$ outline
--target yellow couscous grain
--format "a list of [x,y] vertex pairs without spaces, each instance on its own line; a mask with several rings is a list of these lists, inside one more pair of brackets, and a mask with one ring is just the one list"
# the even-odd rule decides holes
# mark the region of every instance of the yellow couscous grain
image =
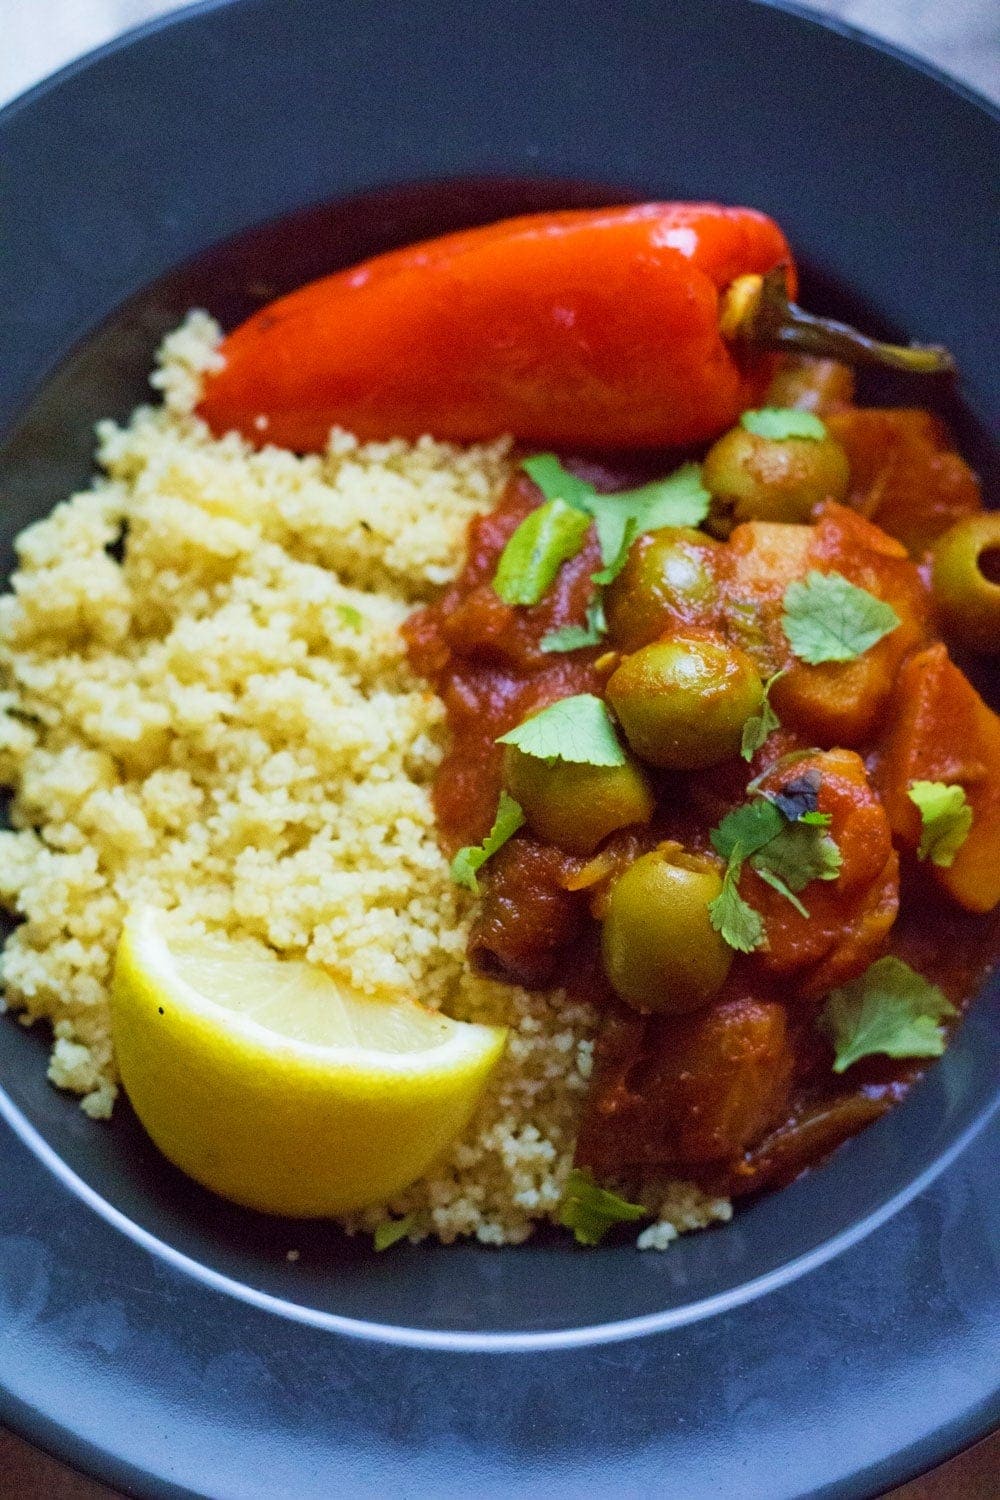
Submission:
[[[468,521],[492,505],[511,468],[507,442],[462,449],[430,440],[362,444],[336,431],[324,455],[302,457],[271,447],[255,453],[235,434],[216,441],[193,414],[203,373],[216,359],[217,328],[204,314],[194,314],[165,341],[154,381],[164,403],[98,429],[101,478],[17,538],[18,569],[0,603],[0,780],[12,789],[11,830],[0,832],[0,901],[20,919],[2,956],[5,1004],[25,1021],[48,1020],[55,1036],[48,1076],[96,1118],[110,1116],[117,1089],[107,1007],[110,970],[125,911],[136,902],[176,910],[195,928],[257,937],[280,954],[310,959],[367,991],[398,984],[457,1017],[511,1025],[510,1045],[473,1123],[434,1175],[346,1226],[369,1229],[388,1212],[415,1213],[423,1231],[448,1241],[465,1234],[496,1244],[521,1241],[560,1205],[590,1065],[595,1014],[558,993],[530,993],[477,976],[464,960],[472,899],[453,884],[436,839],[430,788],[446,734],[442,704],[408,669],[398,629],[406,614],[458,571]],[[662,1248],[677,1232],[728,1216],[729,1205],[678,1182],[657,1195],[660,1222],[643,1232],[639,1244]]]

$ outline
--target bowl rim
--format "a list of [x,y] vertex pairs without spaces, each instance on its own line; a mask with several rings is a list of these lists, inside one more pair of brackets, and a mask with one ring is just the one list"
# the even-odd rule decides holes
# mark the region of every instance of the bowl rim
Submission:
[[[521,1353],[553,1349],[572,1349],[633,1339],[679,1327],[737,1308],[814,1270],[860,1242],[929,1187],[974,1140],[1000,1109],[1000,1096],[989,1102],[943,1153],[879,1207],[817,1248],[739,1287],[673,1311],[587,1328],[527,1334],[470,1334],[399,1328],[317,1311],[262,1292],[210,1268],[167,1244],[114,1207],[67,1165],[4,1090],[0,1089],[0,1115],[38,1162],[81,1203],[142,1248],[203,1285],[294,1322],[361,1340],[413,1348],[489,1353]],[[1,1391],[4,1418],[11,1426],[59,1457],[123,1484],[152,1477],[158,1494],[186,1495],[196,1493],[155,1475],[135,1475],[77,1433]],[[93,64],[126,49],[163,30],[226,8],[238,8],[243,0],[198,0],[125,30],[22,91],[0,109],[0,126]],[[748,0],[752,4],[788,14],[820,30],[832,31],[871,51],[882,54],[923,75],[1000,123],[1000,105],[907,49],[839,18],[822,14],[794,0]],[[891,1482],[898,1483],[945,1459],[986,1434],[997,1421],[996,1404],[979,1408],[960,1430],[940,1428],[920,1442],[897,1451]],[[837,1495],[871,1493],[856,1487],[869,1471],[857,1472],[849,1490],[838,1487]]]
[[107,1200],[70,1167],[4,1090],[0,1087],[0,1116],[48,1171],[79,1200],[129,1239],[172,1267],[209,1288],[296,1323],[357,1339],[386,1345],[460,1353],[530,1353],[538,1351],[579,1349],[664,1333],[736,1309],[809,1273],[859,1243],[924,1191],[961,1154],[1000,1111],[1000,1092],[989,1101],[943,1152],[878,1207],[837,1234],[791,1260],[723,1292],[656,1313],[578,1328],[520,1332],[475,1332],[415,1328],[354,1318],[301,1305],[261,1290],[211,1268],[147,1230]]
[[[826,1241],[739,1286],[663,1312],[571,1329],[478,1333],[415,1328],[354,1318],[305,1306],[260,1290],[208,1266],[141,1226],[87,1183],[63,1159],[1,1086],[0,1115],[36,1158],[73,1195],[123,1235],[173,1267],[209,1287],[288,1320],[354,1338],[403,1347],[472,1352],[526,1352],[614,1343],[670,1331],[740,1307],[809,1273],[860,1242],[919,1195],[956,1159],[1000,1110],[999,1091],[938,1157],[907,1181],[890,1198]],[[244,0],[193,0],[123,31],[41,79],[0,108],[0,128],[15,115],[98,62],[171,27],[220,11],[239,8]],[[743,0],[758,7],[787,13],[822,30],[832,31],[921,72],[1000,122],[1000,106],[927,60],[890,41],[796,0]]]
[[[995,101],[983,92],[950,73],[929,59],[903,45],[834,14],[820,11],[800,0],[747,0],[747,3],[785,12],[839,34],[859,44],[892,57],[912,69],[926,75],[1000,122],[1000,101]],[[231,3],[231,0],[207,0],[207,3]]]
[[[834,32],[874,51],[882,53],[931,78],[954,94],[1000,121],[1000,103],[922,55],[897,42],[831,13],[821,11],[799,0],[742,0],[747,4],[788,13],[823,30]],[[160,30],[217,10],[241,5],[242,0],[186,0],[174,8],[130,26],[68,61],[9,98],[0,108],[0,127],[18,111],[94,63]]]

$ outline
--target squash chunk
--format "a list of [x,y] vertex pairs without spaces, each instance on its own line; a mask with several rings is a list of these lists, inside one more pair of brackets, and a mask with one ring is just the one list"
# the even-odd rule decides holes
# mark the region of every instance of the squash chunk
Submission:
[[768,947],[755,954],[753,961],[771,974],[786,977],[800,996],[816,997],[861,972],[884,947],[885,938],[898,911],[898,861],[892,845],[888,818],[858,755],[843,749],[799,759],[786,767],[777,766],[761,781],[761,791],[778,793],[788,781],[818,772],[817,809],[831,818],[827,831],[840,850],[841,866],[835,881],[812,880],[797,893],[809,914],[807,918],[746,865],[740,878],[740,893],[763,917]]
[[599,1173],[613,1173],[639,1166],[683,1165],[693,1167],[732,1161],[787,1115],[794,1058],[783,1006],[739,993],[689,1017],[648,1019],[612,1017],[596,1049],[595,1075],[578,1139],[577,1161]]
[[[735,528],[730,539],[726,589],[732,632],[738,640],[748,618],[762,637],[766,670],[786,669],[786,675],[776,682],[772,697],[782,722],[819,746],[859,745],[878,724],[903,658],[925,638],[929,609],[929,589],[899,543],[847,508],[831,503],[821,508],[815,526],[754,522]],[[852,583],[892,605],[901,623],[858,658],[845,662],[805,663],[794,658],[781,624],[784,595],[789,583],[814,570],[840,573]]]
[[962,785],[973,814],[971,830],[949,867],[930,865],[935,878],[960,906],[971,912],[986,913],[1000,902],[1000,719],[985,703],[962,672],[951,662],[944,644],[937,643],[910,658],[900,673],[891,728],[882,748],[876,776],[896,840],[907,850],[916,851],[921,833],[920,814],[908,795],[913,780],[928,780]]
[[829,430],[847,452],[851,473],[849,503],[899,541],[917,558],[956,521],[983,509],[977,478],[951,446],[946,428],[934,415],[921,409],[849,409],[827,417]]

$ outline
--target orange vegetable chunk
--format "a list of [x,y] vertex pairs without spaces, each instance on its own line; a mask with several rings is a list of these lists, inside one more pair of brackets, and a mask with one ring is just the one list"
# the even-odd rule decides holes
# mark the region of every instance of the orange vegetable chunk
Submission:
[[962,785],[974,816],[970,831],[949,867],[930,865],[936,879],[958,904],[972,912],[987,913],[1000,902],[1000,720],[949,657],[944,645],[938,642],[909,659],[900,672],[892,727],[884,743],[876,776],[896,839],[905,849],[917,850],[922,825],[919,812],[907,793],[915,779]]
[[[821,508],[814,526],[752,521],[735,529],[730,539],[728,593],[730,610],[753,612],[753,620],[763,635],[770,671],[785,667],[788,673],[776,683],[771,698],[782,722],[823,747],[858,745],[876,728],[891,692],[902,660],[925,636],[929,607],[929,589],[899,543],[845,507],[830,502]],[[803,579],[812,568],[824,573],[839,572],[850,582],[892,605],[901,623],[853,661],[810,664],[795,659],[781,625],[785,590],[793,580]]]
[[931,413],[921,409],[860,409],[846,410],[826,417],[829,430],[847,452],[852,478],[849,502],[905,546],[918,559],[936,538],[958,520],[983,508],[978,483],[970,468],[953,448],[944,425]]
[[595,1076],[578,1140],[577,1161],[599,1173],[615,1172],[631,1166],[677,1164],[700,1166],[733,1160],[786,1114],[794,1060],[783,1006],[739,993],[691,1016],[649,1020],[613,1017],[597,1046]]
[[763,917],[768,946],[753,957],[767,972],[788,978],[801,996],[819,996],[863,971],[883,947],[898,910],[898,860],[892,845],[888,818],[858,755],[848,750],[834,750],[795,760],[790,765],[774,767],[761,781],[761,791],[777,792],[788,782],[813,772],[820,775],[817,810],[831,816],[827,831],[840,850],[841,866],[835,881],[811,880],[797,895],[809,914],[804,918],[785,897],[768,885],[747,864],[740,878],[740,893]]

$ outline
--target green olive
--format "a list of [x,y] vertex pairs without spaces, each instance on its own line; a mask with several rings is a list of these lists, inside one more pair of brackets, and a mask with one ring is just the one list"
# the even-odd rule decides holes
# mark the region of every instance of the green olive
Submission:
[[760,709],[763,696],[762,680],[751,658],[737,646],[710,638],[678,636],[645,646],[622,661],[607,682],[606,693],[633,751],[643,760],[662,769],[691,770],[709,767],[739,752],[745,721]]
[[1000,512],[991,512],[971,516],[955,524],[934,543],[932,551],[932,585],[943,623],[948,633],[973,650],[988,653],[1000,651]]
[[684,1013],[705,1005],[718,993],[727,976],[734,953],[711,925],[708,906],[721,892],[723,879],[709,860],[670,850],[655,850],[636,859],[611,887],[601,938],[604,967],[613,988],[625,1002],[640,1012]]
[[713,564],[720,544],[692,528],[665,528],[639,536],[631,547],[624,568],[605,593],[605,606],[610,638],[621,650],[632,651],[660,637],[670,628],[710,614],[719,596]]
[[722,436],[708,452],[703,465],[703,482],[714,498],[719,522],[737,524],[749,521],[808,522],[817,503],[826,500],[844,501],[851,480],[847,456],[840,444],[829,435],[819,439],[796,437],[780,439],[764,438],[737,426]]
[[630,756],[623,766],[608,767],[557,761],[551,764],[524,753],[514,746],[507,746],[505,753],[503,778],[505,787],[521,806],[529,827],[537,836],[573,854],[590,855],[613,830],[650,821],[655,801],[644,773]]

